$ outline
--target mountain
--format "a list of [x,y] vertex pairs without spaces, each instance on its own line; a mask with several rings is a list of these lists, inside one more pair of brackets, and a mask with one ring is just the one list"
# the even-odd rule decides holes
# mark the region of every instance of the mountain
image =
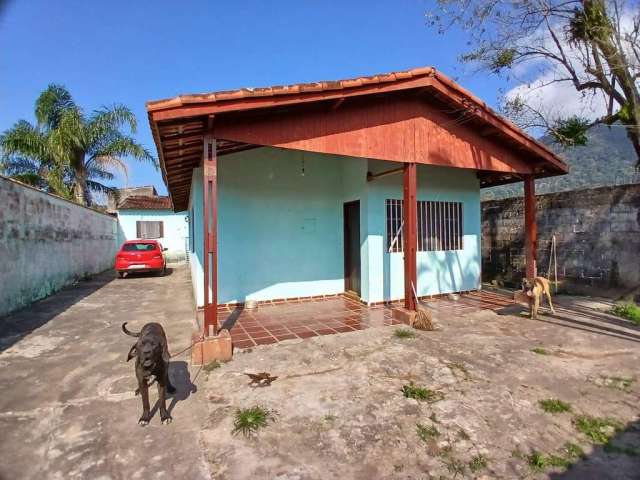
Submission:
[[[540,140],[561,156],[570,165],[570,173],[563,176],[547,178],[536,180],[536,193],[541,194],[609,185],[635,183],[640,182],[640,173],[635,171],[636,157],[635,152],[631,143],[627,138],[624,128],[618,125],[609,126],[603,125],[596,125],[589,130],[588,135],[589,140],[586,145],[569,149],[563,149],[544,136]],[[519,196],[523,194],[522,181],[514,184],[484,189],[482,191],[482,200],[488,200]]]

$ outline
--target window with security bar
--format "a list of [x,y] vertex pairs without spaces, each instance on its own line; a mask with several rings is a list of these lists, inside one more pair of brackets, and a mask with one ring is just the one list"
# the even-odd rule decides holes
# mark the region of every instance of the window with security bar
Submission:
[[[417,201],[417,227],[418,251],[435,251],[458,250],[463,249],[463,202]],[[389,252],[403,252],[403,200],[386,199],[386,244]]]

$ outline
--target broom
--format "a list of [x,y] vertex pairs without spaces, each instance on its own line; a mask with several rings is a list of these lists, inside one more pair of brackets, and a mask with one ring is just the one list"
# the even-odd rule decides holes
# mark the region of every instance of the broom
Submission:
[[411,326],[416,329],[421,330],[425,330],[430,331],[434,330],[434,327],[432,315],[430,311],[420,304],[415,288],[412,281],[411,285],[416,304],[416,314]]

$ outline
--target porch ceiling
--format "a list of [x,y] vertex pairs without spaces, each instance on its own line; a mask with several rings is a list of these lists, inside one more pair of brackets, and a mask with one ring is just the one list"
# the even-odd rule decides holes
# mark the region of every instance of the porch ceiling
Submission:
[[147,106],[150,124],[159,155],[163,176],[176,211],[185,210],[188,206],[192,170],[201,164],[204,136],[209,134],[217,138],[217,155],[225,155],[262,146],[272,146],[401,162],[413,162],[476,169],[483,187],[520,181],[523,174],[533,174],[537,177],[565,174],[569,169],[553,152],[495,113],[484,103],[433,68],[421,68],[408,71],[347,80],[257,89],[246,89],[208,94],[180,96],[173,99],[149,102]]

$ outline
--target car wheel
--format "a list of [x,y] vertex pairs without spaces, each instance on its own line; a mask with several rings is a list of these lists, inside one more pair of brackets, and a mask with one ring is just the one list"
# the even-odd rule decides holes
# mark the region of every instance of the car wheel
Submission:
[[119,272],[121,271],[117,272],[118,279],[119,277],[120,279],[124,278],[125,274],[125,272]]

